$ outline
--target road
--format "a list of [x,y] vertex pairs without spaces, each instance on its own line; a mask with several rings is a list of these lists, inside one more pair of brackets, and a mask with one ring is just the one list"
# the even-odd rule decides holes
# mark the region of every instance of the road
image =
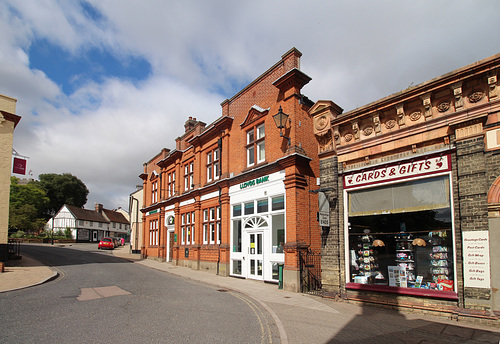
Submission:
[[212,287],[135,264],[114,256],[109,252],[97,250],[97,244],[73,247],[23,246],[23,252],[57,269],[60,275],[57,279],[31,288],[0,294],[0,343],[243,343],[279,343],[278,330],[270,315],[257,303],[242,294]]

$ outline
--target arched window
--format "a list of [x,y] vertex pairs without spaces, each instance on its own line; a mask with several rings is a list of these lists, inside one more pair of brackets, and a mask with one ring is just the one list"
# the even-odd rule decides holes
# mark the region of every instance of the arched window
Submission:
[[246,220],[244,228],[247,229],[257,229],[261,228],[268,227],[268,223],[266,219],[263,217],[257,216],[253,216],[255,217],[250,217],[250,218]]

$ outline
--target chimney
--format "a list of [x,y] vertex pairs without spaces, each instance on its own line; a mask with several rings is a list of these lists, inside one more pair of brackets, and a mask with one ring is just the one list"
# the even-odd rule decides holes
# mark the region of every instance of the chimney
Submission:
[[196,118],[190,117],[189,118],[185,123],[184,128],[185,126],[185,132],[187,132],[191,130],[195,127],[197,123]]
[[98,203],[95,203],[95,211],[101,214],[102,214],[103,209],[103,205]]

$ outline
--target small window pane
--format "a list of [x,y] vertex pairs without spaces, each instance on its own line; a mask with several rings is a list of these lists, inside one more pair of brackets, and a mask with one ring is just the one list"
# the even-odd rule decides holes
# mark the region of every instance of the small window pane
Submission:
[[263,125],[259,127],[258,128],[258,139],[260,139],[264,137],[265,135],[265,126]]
[[252,130],[247,133],[247,144],[253,143],[254,141],[254,131]]
[[282,195],[283,196],[273,197],[272,200],[272,209],[273,211],[280,210],[284,209],[284,196]]
[[268,199],[263,199],[265,200],[258,200],[257,203],[257,212],[260,213],[267,212],[268,210]]
[[252,146],[247,149],[248,165],[253,165],[255,162],[254,151],[254,147]]
[[232,273],[237,275],[241,275],[242,271],[241,272],[242,265],[242,261],[240,260],[233,260],[233,269]]
[[254,202],[247,202],[249,203],[245,203],[245,212],[244,210],[245,215],[254,214]]
[[258,161],[260,162],[264,160],[265,160],[265,142],[261,142],[263,143],[258,144]]
[[241,252],[242,242],[242,235],[241,220],[233,220],[233,238],[232,236],[233,243],[232,241],[233,252]]
[[241,204],[237,204],[239,205],[233,205],[233,217],[240,216],[241,216],[242,212],[241,214]]

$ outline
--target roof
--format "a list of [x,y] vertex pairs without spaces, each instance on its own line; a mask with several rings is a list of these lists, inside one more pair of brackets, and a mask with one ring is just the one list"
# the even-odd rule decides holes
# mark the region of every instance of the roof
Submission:
[[103,213],[105,217],[109,219],[109,221],[119,223],[129,224],[129,222],[122,213],[106,209],[103,209]]
[[67,209],[71,212],[76,219],[80,220],[84,220],[96,222],[109,223],[108,219],[101,214],[97,212],[94,210],[89,210],[69,205],[65,205]]

